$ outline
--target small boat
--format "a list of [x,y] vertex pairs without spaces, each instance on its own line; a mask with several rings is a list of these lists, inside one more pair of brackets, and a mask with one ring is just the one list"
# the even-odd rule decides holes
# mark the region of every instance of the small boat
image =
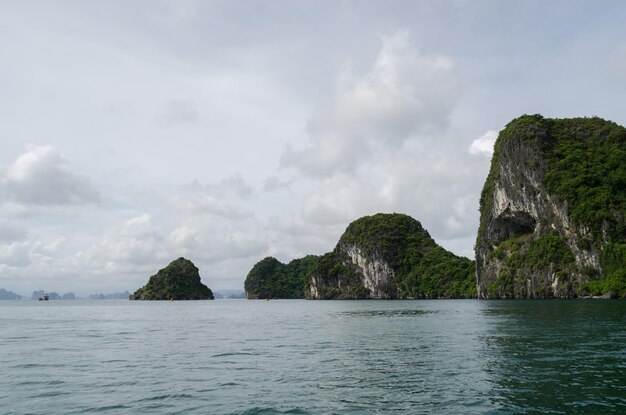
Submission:
[[44,295],[44,296],[39,298],[38,300],[41,301],[47,301],[49,300],[49,296],[46,292]]

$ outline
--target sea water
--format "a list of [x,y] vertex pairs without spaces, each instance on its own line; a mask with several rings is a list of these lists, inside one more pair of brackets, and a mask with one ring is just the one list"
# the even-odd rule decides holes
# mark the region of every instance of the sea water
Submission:
[[181,302],[79,301],[0,301],[0,414],[281,414],[626,414],[626,301],[493,301],[463,300],[397,301],[326,301],[284,300],[260,301],[228,300]]

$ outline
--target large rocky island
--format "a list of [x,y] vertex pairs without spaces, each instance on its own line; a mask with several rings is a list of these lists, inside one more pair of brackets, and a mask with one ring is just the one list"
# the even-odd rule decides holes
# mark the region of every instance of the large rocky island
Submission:
[[173,261],[166,267],[158,271],[156,275],[151,276],[147,284],[133,293],[130,299],[137,300],[214,300],[213,292],[205,285],[201,281],[198,268],[191,261],[181,257]]
[[254,266],[246,278],[245,287],[247,297],[251,299],[262,298],[356,299],[377,298],[471,298],[476,296],[476,289],[473,261],[455,255],[439,246],[417,220],[403,214],[381,214],[360,218],[350,224],[333,251],[322,256],[309,256],[283,264],[271,257],[265,258]]
[[572,298],[591,295],[626,296],[626,128],[599,118],[549,119],[536,115],[521,117],[510,122],[500,134],[496,142],[490,171],[480,198],[480,224],[476,244],[476,270],[479,298]]

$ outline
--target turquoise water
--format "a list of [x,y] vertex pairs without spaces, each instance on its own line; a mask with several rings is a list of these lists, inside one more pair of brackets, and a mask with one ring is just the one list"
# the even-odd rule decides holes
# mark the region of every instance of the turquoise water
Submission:
[[0,301],[0,414],[274,414],[514,414],[559,413],[566,414],[626,414],[626,301],[483,301],[471,300],[393,301],[269,301],[220,300],[197,302],[59,301]]

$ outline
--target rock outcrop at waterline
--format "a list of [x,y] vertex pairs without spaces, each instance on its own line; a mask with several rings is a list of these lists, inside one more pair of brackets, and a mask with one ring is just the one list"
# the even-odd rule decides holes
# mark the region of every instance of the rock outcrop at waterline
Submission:
[[213,292],[205,285],[201,281],[198,268],[189,260],[181,257],[173,261],[166,267],[158,271],[155,275],[151,276],[147,284],[133,293],[130,299],[137,300],[214,300]]
[[612,292],[622,296],[626,295],[626,129],[614,123],[597,118],[549,119],[536,115],[516,118],[501,132],[496,142],[490,172],[481,194],[480,211],[480,226],[475,247],[478,294],[480,298],[567,298]]
[[[377,214],[359,219],[350,224],[333,251],[320,257],[310,256],[293,261],[286,265],[271,257],[266,258],[255,265],[246,278],[245,287],[248,298],[364,299],[369,298],[383,299],[406,298],[470,298],[476,295],[473,261],[466,258],[458,257],[439,246],[417,220],[402,214]],[[289,287],[286,291],[277,287]]]

